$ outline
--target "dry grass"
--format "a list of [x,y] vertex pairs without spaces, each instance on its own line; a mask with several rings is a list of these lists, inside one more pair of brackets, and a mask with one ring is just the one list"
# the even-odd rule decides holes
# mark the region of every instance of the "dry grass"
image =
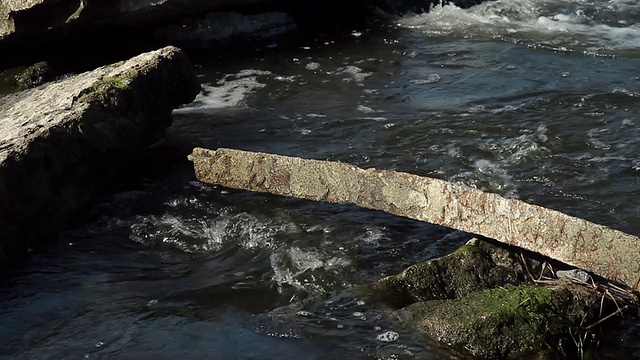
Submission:
[[[586,282],[575,279],[569,279],[574,283],[597,293],[601,296],[600,307],[600,317],[597,321],[582,327],[586,330],[590,330],[616,315],[621,314],[629,309],[637,309],[639,304],[638,299],[638,286],[640,286],[640,276],[632,288],[624,288],[612,282],[605,280],[601,282],[597,282],[590,276],[590,282]],[[532,274],[527,264],[527,260],[523,254],[520,254],[525,269],[528,275],[533,282],[544,286],[556,285],[560,280],[555,276],[556,272],[550,264],[546,262],[542,263],[540,275],[536,277]],[[607,315],[603,316],[604,303],[608,297],[616,307],[616,310]]]

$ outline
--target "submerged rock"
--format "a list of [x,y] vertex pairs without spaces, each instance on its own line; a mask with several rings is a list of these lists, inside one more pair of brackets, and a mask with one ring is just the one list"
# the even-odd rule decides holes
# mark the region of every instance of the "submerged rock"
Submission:
[[168,47],[143,54],[126,61],[0,98],[0,256],[0,264],[23,252],[39,240],[45,239],[70,220],[78,211],[113,183],[125,168],[141,158],[149,145],[160,139],[171,122],[171,110],[191,101],[199,91],[200,86],[193,69],[185,55],[178,48]]

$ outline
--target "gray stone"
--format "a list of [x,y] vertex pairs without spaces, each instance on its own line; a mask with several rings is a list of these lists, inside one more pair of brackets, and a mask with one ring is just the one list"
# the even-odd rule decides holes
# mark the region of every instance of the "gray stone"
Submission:
[[108,24],[126,26],[136,26],[161,23],[207,12],[225,10],[240,10],[268,4],[273,5],[284,1],[272,0],[165,0],[161,1],[141,0],[120,0],[114,1],[84,0],[3,0],[0,3],[0,39],[13,34],[23,35],[34,34],[69,27],[70,25],[97,26]]
[[39,239],[45,239],[66,223],[82,208],[114,182],[124,168],[141,159],[147,147],[161,138],[171,123],[171,111],[181,104],[190,102],[199,91],[200,87],[192,66],[184,54],[178,48],[169,47],[143,54],[128,60],[0,98],[0,249],[0,254],[10,257],[23,252]]
[[181,23],[161,27],[154,31],[155,36],[188,45],[192,48],[207,48],[213,42],[223,43],[235,39],[259,38],[272,36],[292,30],[296,28],[294,19],[288,14],[281,12],[271,12],[248,15],[236,12],[214,12],[206,15],[202,20],[187,20]]
[[558,278],[562,278],[588,283],[592,281],[592,277],[586,272],[582,270],[578,269],[574,269],[570,270],[560,270],[556,271],[556,275]]

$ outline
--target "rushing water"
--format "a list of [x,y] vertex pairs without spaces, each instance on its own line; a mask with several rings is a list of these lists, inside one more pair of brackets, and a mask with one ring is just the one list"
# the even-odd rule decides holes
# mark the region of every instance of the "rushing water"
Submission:
[[[196,182],[186,156],[194,146],[239,148],[309,158],[339,160],[365,167],[396,169],[458,182],[569,213],[640,236],[638,199],[640,195],[640,4],[631,0],[498,0],[464,10],[451,6],[436,8],[428,14],[403,16],[391,26],[378,26],[290,42],[274,40],[234,57],[212,56],[198,62],[204,90],[194,103],[176,111],[174,125],[146,168],[144,181],[102,202],[85,224],[61,234],[56,246],[34,252],[29,264],[13,272],[0,288],[0,356],[7,358],[171,358],[258,359],[289,358],[437,359],[456,357],[396,322],[392,316],[351,289],[397,271],[414,262],[445,254],[470,238],[467,234],[351,206],[322,204],[213,187]],[[640,357],[640,329],[633,325],[613,337],[615,344],[601,354],[601,358]]]

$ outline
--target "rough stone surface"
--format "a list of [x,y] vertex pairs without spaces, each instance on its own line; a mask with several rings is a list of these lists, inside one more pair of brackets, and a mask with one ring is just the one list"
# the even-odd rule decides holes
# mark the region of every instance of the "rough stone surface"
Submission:
[[139,159],[147,147],[161,137],[171,122],[172,108],[191,101],[199,91],[200,86],[192,67],[185,55],[178,48],[168,47],[144,54],[126,61],[0,98],[0,253],[7,257],[20,253],[40,239],[45,239],[66,222],[80,209],[115,180],[119,170]]
[[177,24],[161,27],[154,31],[154,36],[182,44],[188,44],[189,48],[208,48],[212,42],[224,43],[232,40],[265,37],[271,36],[287,32],[296,28],[295,21],[290,15],[282,12],[271,12],[249,15],[236,12],[215,12],[208,14],[202,19],[195,20],[189,19]]
[[418,302],[398,311],[400,318],[426,332],[429,336],[458,350],[482,359],[529,358],[535,354],[539,358],[574,358],[580,350],[574,340],[584,335],[585,331],[581,326],[585,326],[598,319],[601,296],[593,291],[565,280],[550,287],[530,285],[515,286],[509,285],[500,288],[484,290],[459,299]]
[[336,203],[351,203],[405,217],[428,222],[480,235],[541,254],[548,257],[632,286],[640,274],[640,241],[637,237],[552,210],[458,184],[396,171],[369,169],[365,170],[345,163],[322,161],[227,149],[211,150],[196,148],[189,157],[194,163],[196,177],[201,181],[233,188]]
[[[567,279],[546,281],[543,285],[535,285],[528,273],[541,274],[541,260],[530,259],[528,254],[520,254],[505,247],[481,240],[474,239],[449,255],[413,265],[399,274],[381,279],[370,287],[370,296],[395,309],[394,313],[405,323],[422,331],[435,340],[446,344],[459,352],[483,359],[528,358],[534,354],[539,358],[572,357],[585,348],[578,349],[574,339],[590,340],[584,327],[597,321],[601,310],[611,313],[611,301],[602,298],[604,293],[587,284],[578,284]],[[554,276],[548,268],[544,276]],[[528,263],[525,269],[523,260]]]
[[105,25],[103,24],[138,26],[145,23],[157,23],[211,11],[241,9],[253,6],[285,2],[276,0],[167,0],[161,1],[139,0],[120,0],[114,1],[86,0],[3,0],[0,3],[0,38],[14,34],[31,34],[68,26],[72,24],[94,25]]
[[526,270],[539,274],[541,266],[539,261],[527,259],[527,269],[524,268],[522,260],[517,253],[508,250],[477,239],[473,239],[468,243],[449,255],[420,263],[411,266],[399,274],[380,279],[372,288],[372,294],[390,306],[398,308],[420,301],[454,299],[463,297],[477,291],[503,286],[509,284],[516,285],[530,280]]

